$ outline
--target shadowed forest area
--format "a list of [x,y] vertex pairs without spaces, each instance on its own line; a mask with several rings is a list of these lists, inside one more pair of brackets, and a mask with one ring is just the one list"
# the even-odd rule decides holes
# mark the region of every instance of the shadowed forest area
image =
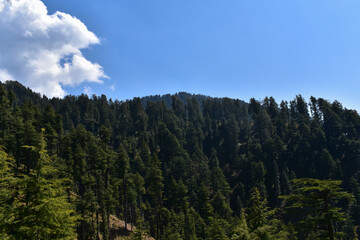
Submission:
[[284,101],[277,103],[271,96],[259,101],[251,98],[249,102],[226,98],[214,98],[186,93],[140,98],[124,101],[111,100],[104,96],[67,96],[63,99],[42,97],[16,82],[10,81],[0,85],[0,239],[134,239],[222,239],[242,240],[254,239],[358,239],[360,219],[360,115],[354,110],[345,109],[339,102],[312,97],[308,100],[299,95],[289,102]]

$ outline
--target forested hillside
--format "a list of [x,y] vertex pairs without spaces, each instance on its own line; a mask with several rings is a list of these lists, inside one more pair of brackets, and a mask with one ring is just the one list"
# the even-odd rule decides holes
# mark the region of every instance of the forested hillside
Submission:
[[[158,239],[324,239],[358,239],[360,219],[360,115],[355,111],[344,108],[340,103],[312,97],[308,101],[299,95],[291,101],[277,103],[271,96],[261,101],[250,99],[249,103],[227,98],[213,98],[200,95],[179,94],[166,96],[167,105],[160,96],[124,101],[111,100],[104,96],[67,96],[63,99],[46,99],[15,82],[0,85],[0,239],[120,239],[126,235],[132,239],[143,239],[146,235]],[[125,222],[125,229],[120,233],[111,228],[110,220],[114,215]]]

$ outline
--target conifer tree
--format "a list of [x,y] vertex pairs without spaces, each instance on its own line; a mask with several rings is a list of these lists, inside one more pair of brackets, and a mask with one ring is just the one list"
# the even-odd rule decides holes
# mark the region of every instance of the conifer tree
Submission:
[[229,227],[230,226],[225,226],[223,225],[228,225],[227,222],[221,219],[219,219],[211,217],[209,225],[207,227],[207,238],[205,239],[212,240],[228,240],[225,229],[228,229]]
[[260,193],[258,189],[259,188],[254,188],[252,192],[250,200],[251,202],[251,206],[249,209],[249,215],[248,219],[249,224],[249,228],[253,231],[258,228],[263,226],[266,223],[269,216],[268,208],[266,199],[261,199]]
[[219,190],[214,196],[214,197],[211,202],[215,213],[221,218],[229,220],[232,213],[232,211],[226,199],[221,193]]
[[5,239],[5,240],[10,238],[8,234],[9,232],[9,228],[13,223],[13,207],[15,207],[12,201],[13,195],[17,193],[14,192],[14,186],[16,186],[16,179],[14,176],[13,167],[14,161],[4,150],[0,145],[0,239]]
[[128,154],[122,144],[119,148],[118,151],[119,151],[117,160],[116,164],[118,168],[118,170],[117,168],[119,178],[121,179],[119,189],[120,194],[121,192],[120,201],[120,205],[123,211],[123,216],[125,223],[125,228],[127,227],[128,217],[128,190],[129,182],[128,184],[129,178],[128,179],[130,167]]
[[250,240],[252,239],[250,234],[248,226],[246,221],[245,212],[241,210],[240,217],[239,225],[235,228],[234,233],[231,238],[231,240]]
[[292,180],[293,184],[298,188],[290,195],[281,196],[288,202],[288,209],[301,210],[303,218],[299,222],[299,233],[302,234],[301,238],[306,237],[310,233],[318,238],[325,237],[331,240],[333,240],[341,237],[343,233],[340,230],[336,225],[339,225],[348,220],[349,218],[338,204],[340,200],[352,201],[353,197],[350,193],[343,191],[340,186],[342,182],[339,180],[322,180],[316,179],[305,178],[301,179],[296,179]]
[[162,205],[163,189],[164,185],[163,182],[163,178],[161,168],[161,164],[158,158],[155,153],[153,153],[150,162],[151,160],[150,164],[146,177],[147,189],[147,193],[151,202],[152,206],[154,210],[154,216],[155,224],[153,233],[155,237],[156,240],[160,239],[160,234],[161,209]]
[[288,239],[288,233],[286,228],[284,228],[283,224],[280,220],[275,217],[275,210],[270,210],[267,204],[267,199],[261,197],[259,190],[257,188],[253,188],[252,193],[250,199],[250,205],[248,209],[248,215],[246,218],[246,225],[244,221],[245,215],[244,211],[241,214],[241,220],[240,225],[235,232],[236,235],[232,238],[237,239],[254,239],[265,240],[269,239],[273,240]]
[[199,189],[197,196],[198,197],[197,208],[196,208],[200,215],[204,220],[207,224],[208,223],[210,222],[210,218],[213,214],[213,209],[210,202],[209,195],[209,191],[205,184],[203,183],[202,183]]
[[65,179],[60,179],[55,176],[57,171],[52,165],[52,161],[46,150],[46,143],[43,135],[41,135],[39,148],[27,146],[40,154],[35,169],[17,183],[19,190],[14,201],[15,205],[13,210],[14,216],[14,220],[10,227],[10,235],[18,239],[73,239],[76,237],[75,230],[75,225],[78,218],[71,203],[68,202],[68,198],[64,184]]

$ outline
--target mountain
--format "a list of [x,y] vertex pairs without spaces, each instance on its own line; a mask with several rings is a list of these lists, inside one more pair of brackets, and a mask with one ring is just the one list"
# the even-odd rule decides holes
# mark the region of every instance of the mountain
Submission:
[[[207,99],[211,98],[212,99],[216,99],[223,100],[226,98],[215,98],[208,96],[200,94],[193,94],[185,92],[179,92],[174,94],[154,95],[140,97],[141,102],[142,102],[144,109],[149,101],[154,102],[164,102],[168,108],[171,108],[172,97],[177,97],[181,103],[186,104],[186,100],[190,98],[195,98],[198,102],[202,109],[202,102]],[[31,100],[35,105],[39,106],[41,101],[50,101],[46,96],[40,96],[42,95],[31,90],[31,89],[24,86],[20,83],[16,81],[11,81],[9,80],[4,83],[0,83],[4,86],[7,91],[11,91],[15,94],[16,98],[15,104],[23,103],[27,99]],[[242,101],[243,104],[247,104],[246,103]]]
[[[129,233],[129,238],[138,239],[150,235],[155,239],[260,239],[285,239],[332,238],[355,239],[359,232],[360,212],[360,116],[356,111],[344,108],[340,103],[312,97],[307,102],[300,94],[289,102],[283,101],[278,103],[271,97],[259,101],[252,99],[247,103],[237,99],[219,98],[183,93],[172,95],[152,96],[124,101],[108,100],[105,95],[89,97],[85,95],[49,99],[41,96],[15,82],[9,82],[0,85],[0,203],[0,238],[24,239],[31,235],[41,239],[62,239],[66,238],[91,239],[113,239],[119,237],[120,231]],[[124,224],[114,230],[111,225],[114,219]],[[125,230],[136,226],[136,231],[130,233]]]
[[32,101],[32,103],[38,106],[40,106],[41,101],[47,101],[47,97],[42,97],[40,93],[37,93],[33,91],[29,88],[27,88],[20,83],[16,81],[7,81],[4,83],[0,82],[1,85],[9,92],[13,92],[16,98],[15,99],[14,103],[16,104],[20,104],[24,102],[24,101],[28,99],[28,100]]

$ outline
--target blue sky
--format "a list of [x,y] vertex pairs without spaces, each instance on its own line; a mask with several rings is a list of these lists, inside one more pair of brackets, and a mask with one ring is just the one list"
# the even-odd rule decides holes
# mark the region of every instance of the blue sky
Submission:
[[347,108],[360,109],[360,26],[359,1],[317,0],[273,0],[253,1],[229,0],[224,1],[204,0],[153,0],[149,1],[131,0],[43,0],[50,14],[59,11],[69,14],[81,20],[100,40],[101,44],[92,46],[81,51],[89,61],[100,64],[109,79],[103,78],[103,83],[83,82],[75,86],[62,86],[69,94],[81,94],[85,87],[90,92],[98,95],[103,93],[112,98],[122,100],[140,96],[171,93],[182,91],[220,97],[238,98],[247,101],[252,97],[262,99],[267,96],[273,96],[279,103],[282,99],[291,100],[298,94],[302,94],[307,100],[311,95],[331,100],[337,99]]

